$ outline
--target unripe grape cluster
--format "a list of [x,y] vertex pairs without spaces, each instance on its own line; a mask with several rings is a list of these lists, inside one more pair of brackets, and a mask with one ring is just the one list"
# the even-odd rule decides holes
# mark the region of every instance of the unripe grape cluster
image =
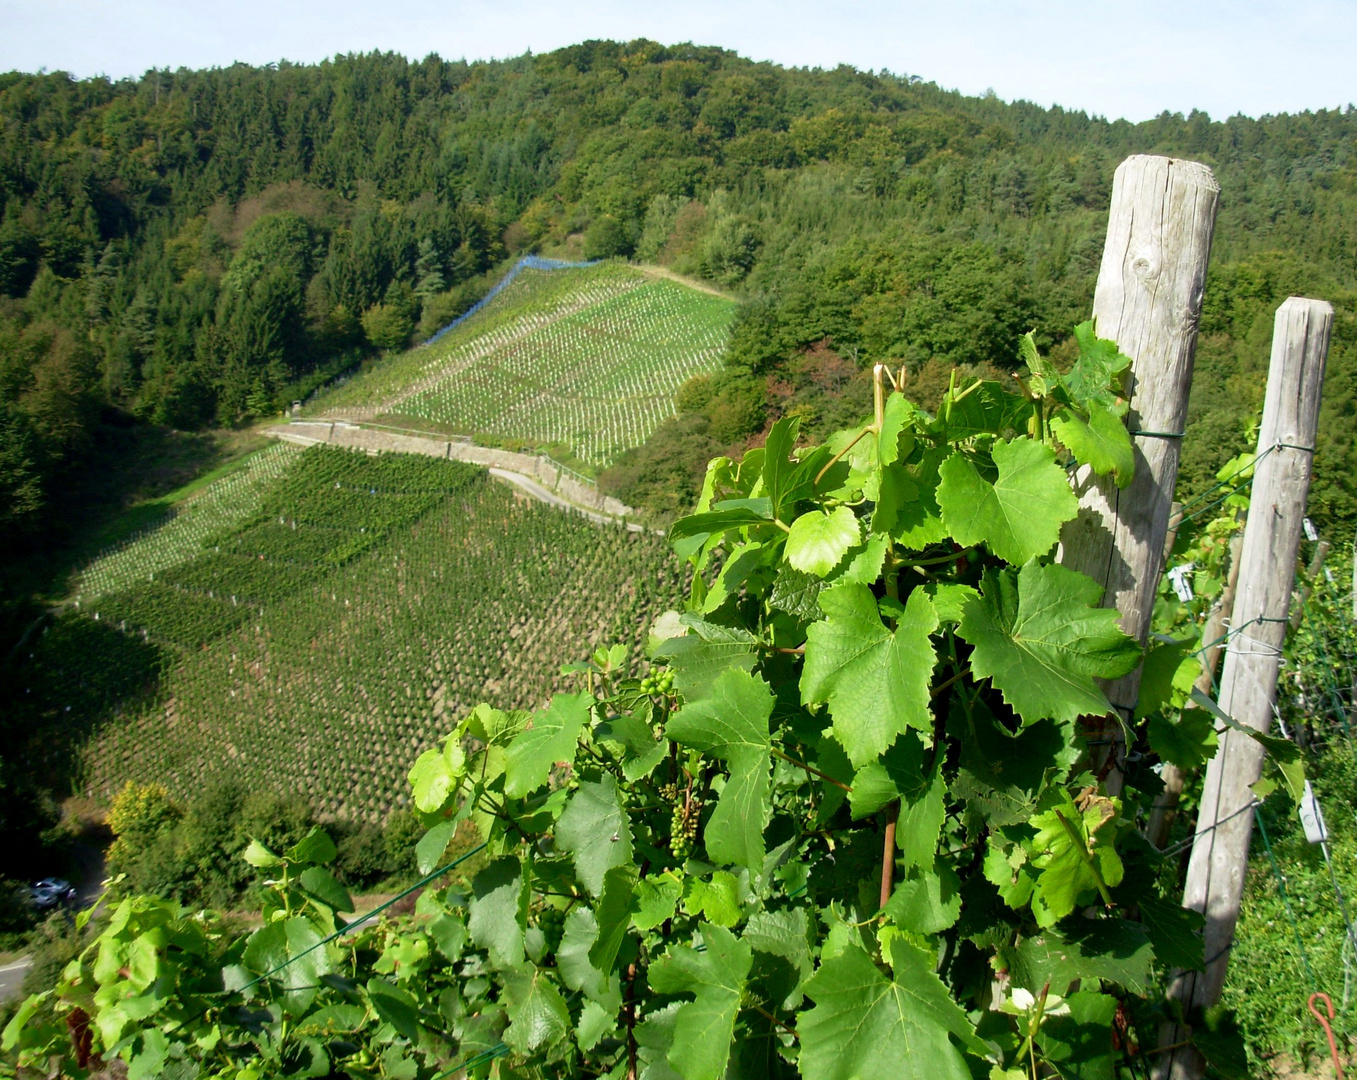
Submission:
[[643,694],[652,695],[667,695],[672,691],[674,676],[671,670],[666,669],[655,671],[647,675],[640,680],[640,690]]
[[565,911],[549,906],[538,911],[536,918],[536,924],[543,934],[549,951],[554,952],[558,949],[563,935],[566,916]]

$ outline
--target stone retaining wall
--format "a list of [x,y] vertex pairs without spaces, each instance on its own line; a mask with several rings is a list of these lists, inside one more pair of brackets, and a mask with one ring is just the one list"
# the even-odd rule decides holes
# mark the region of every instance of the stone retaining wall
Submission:
[[603,495],[593,487],[581,482],[544,457],[517,453],[458,441],[446,441],[420,436],[405,435],[362,427],[341,421],[293,421],[288,424],[271,427],[265,432],[273,437],[302,445],[322,443],[375,453],[382,452],[410,453],[461,461],[481,466],[498,468],[529,476],[560,497],[581,507],[621,518],[636,516],[634,511],[616,499]]

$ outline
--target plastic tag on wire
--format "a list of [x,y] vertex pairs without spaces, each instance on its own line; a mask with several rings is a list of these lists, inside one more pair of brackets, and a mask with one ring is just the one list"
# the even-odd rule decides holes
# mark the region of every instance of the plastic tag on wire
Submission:
[[1317,542],[1320,538],[1317,530],[1310,518],[1306,517],[1303,520],[1303,531],[1306,538],[1309,542]]
[[1308,779],[1304,786],[1304,793],[1299,805],[1298,810],[1307,841],[1312,844],[1320,844],[1327,841],[1328,835],[1321,807]]
[[1184,603],[1191,602],[1195,597],[1192,585],[1189,579],[1194,570],[1194,563],[1184,563],[1170,569],[1167,575],[1170,584],[1179,600]]

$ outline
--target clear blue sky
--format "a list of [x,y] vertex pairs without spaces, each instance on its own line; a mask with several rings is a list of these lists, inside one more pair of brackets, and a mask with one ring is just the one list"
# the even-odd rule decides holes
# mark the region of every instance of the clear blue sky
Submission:
[[136,76],[151,68],[318,60],[339,52],[393,50],[415,58],[435,51],[446,58],[489,59],[544,51],[590,38],[634,39],[721,45],[752,58],[785,64],[829,67],[840,64],[912,74],[973,95],[986,92],[1139,121],[1166,110],[1204,109],[1216,118],[1342,106],[1357,100],[1357,0],[1129,0],[1117,4],[1103,0],[868,0],[821,5],[797,0],[687,0],[664,3],[604,0],[581,4],[552,0],[270,0],[0,0],[0,70],[64,69],[79,75]]

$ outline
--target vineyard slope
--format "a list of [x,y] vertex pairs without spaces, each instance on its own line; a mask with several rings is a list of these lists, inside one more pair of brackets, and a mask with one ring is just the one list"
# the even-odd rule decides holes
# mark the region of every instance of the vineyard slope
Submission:
[[306,414],[363,421],[381,420],[438,425],[441,430],[483,439],[567,448],[579,460],[593,466],[605,466],[624,450],[640,445],[674,409],[673,394],[689,377],[719,368],[736,302],[665,276],[614,262],[589,267],[554,270],[525,268],[485,307],[434,343],[386,359],[314,400]]

